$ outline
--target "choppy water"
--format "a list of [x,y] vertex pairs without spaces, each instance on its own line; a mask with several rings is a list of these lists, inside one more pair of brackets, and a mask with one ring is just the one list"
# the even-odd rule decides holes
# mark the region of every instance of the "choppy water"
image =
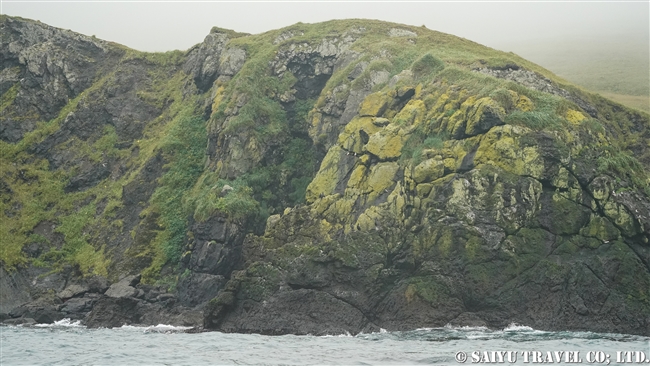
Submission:
[[0,327],[1,350],[0,365],[84,365],[89,364],[112,365],[194,365],[217,364],[279,365],[332,364],[344,365],[353,364],[426,364],[459,365],[463,355],[467,356],[465,363],[515,364],[520,365],[545,363],[562,364],[574,364],[566,361],[579,360],[580,364],[611,365],[622,364],[650,364],[650,337],[586,332],[549,332],[534,330],[528,327],[513,325],[503,330],[491,330],[484,328],[432,328],[401,332],[385,332],[352,336],[271,336],[215,333],[183,334],[183,328],[161,325],[153,327],[138,327],[128,326],[112,329],[87,329],[79,324],[64,320],[55,324],[30,327]]

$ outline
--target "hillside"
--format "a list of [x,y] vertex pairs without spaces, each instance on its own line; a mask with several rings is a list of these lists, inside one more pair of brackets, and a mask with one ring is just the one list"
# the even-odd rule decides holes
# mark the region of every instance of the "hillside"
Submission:
[[621,37],[614,38],[600,37],[553,40],[509,44],[505,49],[517,49],[517,54],[543,66],[563,78],[616,101],[627,106],[650,112],[650,47],[647,34],[635,36],[629,35],[621,41]]
[[448,324],[500,327],[515,322],[541,329],[565,329],[650,334],[650,116],[571,85],[544,69],[513,54],[500,52],[464,39],[418,27],[366,20],[343,20],[293,26],[253,36],[214,27],[204,41],[186,52],[145,53],[29,20],[1,17],[0,114],[1,295],[0,314],[7,323],[49,322],[64,317],[83,320],[89,326],[118,326],[125,323],[192,325],[229,332],[324,334],[440,326]]

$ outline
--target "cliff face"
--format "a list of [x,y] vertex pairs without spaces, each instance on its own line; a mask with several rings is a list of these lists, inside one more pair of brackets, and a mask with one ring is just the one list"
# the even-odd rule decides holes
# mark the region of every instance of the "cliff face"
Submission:
[[4,17],[1,61],[2,231],[2,310],[11,317],[74,316],[91,325],[156,322],[152,313],[191,325],[202,315],[204,328],[238,332],[323,334],[437,326],[448,324],[499,327],[515,322],[541,329],[575,329],[650,334],[650,126],[647,114],[631,110],[568,84],[526,60],[428,29],[371,21],[339,21],[291,27],[253,36],[215,28],[202,43],[183,53],[147,54],[29,21]]

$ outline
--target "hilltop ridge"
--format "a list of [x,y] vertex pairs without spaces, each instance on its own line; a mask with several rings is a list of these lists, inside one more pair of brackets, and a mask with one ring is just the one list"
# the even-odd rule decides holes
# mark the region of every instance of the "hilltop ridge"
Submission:
[[499,327],[515,322],[539,329],[561,329],[650,334],[650,117],[577,87],[517,55],[497,51],[464,39],[424,28],[366,20],[343,20],[297,25],[252,36],[214,27],[203,42],[184,52],[146,53],[22,19],[3,16],[0,61],[1,235],[1,311],[10,323],[76,318],[91,326],[116,326],[126,323],[178,323],[231,332],[324,334],[438,326],[448,324]]

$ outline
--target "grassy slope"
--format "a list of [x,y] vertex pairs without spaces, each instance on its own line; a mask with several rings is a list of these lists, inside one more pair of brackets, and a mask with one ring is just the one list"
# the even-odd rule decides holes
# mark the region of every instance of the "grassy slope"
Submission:
[[500,48],[512,50],[516,53],[551,70],[559,76],[576,84],[597,92],[606,97],[628,106],[650,112],[650,48],[647,35],[635,37],[627,37],[623,43],[618,39],[579,39],[547,40],[534,42],[507,44]]
[[[108,275],[111,264],[109,246],[113,236],[121,232],[124,222],[115,216],[122,206],[123,187],[135,180],[148,160],[162,150],[172,174],[179,156],[190,175],[196,168],[195,160],[202,163],[204,121],[198,121],[193,117],[196,98],[183,98],[179,93],[188,76],[177,70],[183,54],[177,51],[150,55],[129,49],[119,65],[102,77],[61,110],[58,117],[50,121],[42,121],[35,130],[29,133],[17,144],[0,142],[0,169],[6,189],[1,194],[0,208],[3,214],[0,224],[0,236],[4,240],[0,257],[6,269],[31,263],[56,270],[67,264],[78,266],[82,273]],[[161,115],[146,126],[143,136],[129,149],[118,148],[120,142],[115,130],[111,125],[102,126],[103,136],[90,145],[74,137],[62,143],[76,159],[86,159],[96,164],[107,161],[117,161],[127,168],[127,173],[117,179],[107,178],[94,187],[78,192],[65,193],[65,185],[76,173],[77,167],[51,170],[47,160],[30,153],[30,148],[58,130],[69,112],[76,110],[79,102],[94,104],[102,101],[87,98],[104,98],[104,91],[115,82],[115,78],[130,63],[149,63],[148,85],[138,90],[138,96],[152,105],[170,104]],[[42,221],[54,222],[56,232],[64,237],[63,247],[57,247],[46,238],[34,233],[33,228]],[[166,206],[167,202],[176,202],[172,200],[152,200],[153,208],[162,213],[160,221],[170,227],[178,214]],[[174,240],[174,233],[171,229],[171,234],[155,239],[156,247],[133,253],[158,258],[165,255],[165,241]],[[32,243],[48,247],[38,258],[28,259],[22,251],[23,246]],[[182,192],[185,177],[167,177],[163,186]],[[183,154],[174,154],[173,148],[181,144],[187,146],[192,144],[198,139],[199,157],[193,160],[196,149],[183,150]],[[199,137],[194,136],[196,129],[193,125],[198,125]],[[153,266],[159,267],[159,261],[154,260]],[[104,235],[108,232],[113,233],[109,238]],[[145,216],[151,209],[140,215]]]

